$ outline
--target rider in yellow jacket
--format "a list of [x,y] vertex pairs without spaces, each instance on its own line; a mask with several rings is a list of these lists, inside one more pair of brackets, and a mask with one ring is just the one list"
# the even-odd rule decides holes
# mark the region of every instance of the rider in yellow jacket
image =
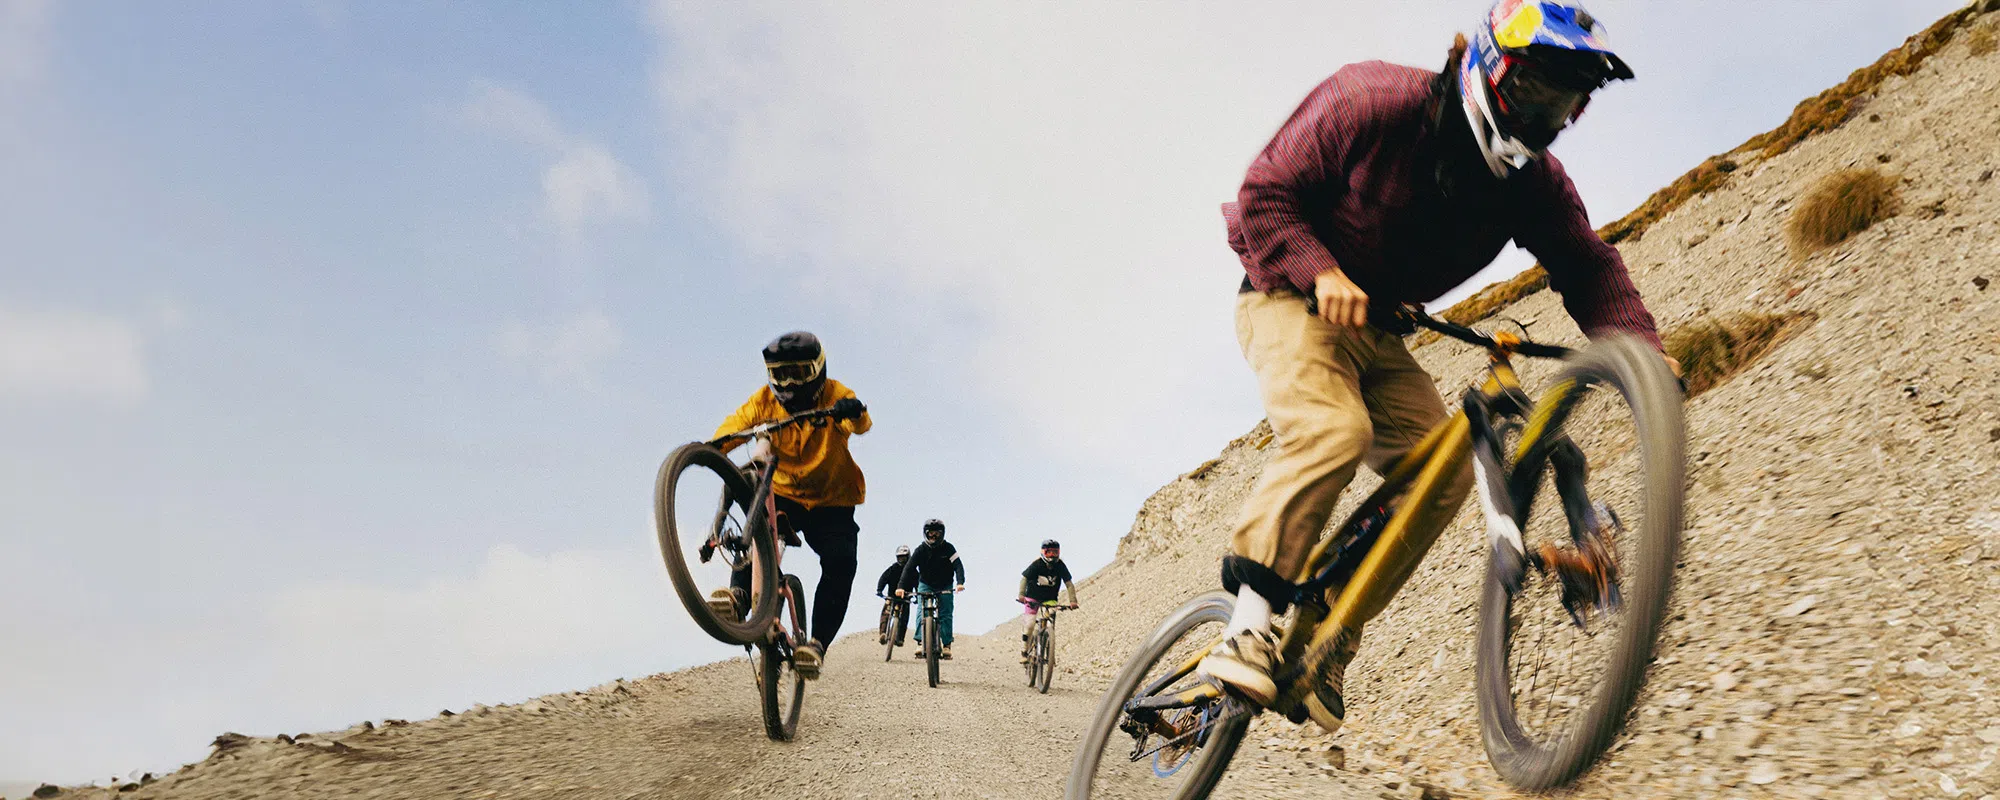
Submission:
[[[768,380],[716,429],[716,438],[813,410],[831,407],[834,417],[778,431],[771,442],[778,462],[772,485],[782,530],[796,531],[820,558],[821,575],[813,599],[810,639],[795,651],[795,668],[803,678],[818,678],[826,643],[831,642],[843,622],[857,565],[858,528],[854,508],[865,500],[865,478],[848,450],[849,437],[870,431],[873,421],[852,390],[826,376],[823,346],[813,334],[801,331],[784,334],[763,348]],[[710,602],[720,612],[735,616],[748,604],[748,570],[734,575],[733,588],[716,590]]]

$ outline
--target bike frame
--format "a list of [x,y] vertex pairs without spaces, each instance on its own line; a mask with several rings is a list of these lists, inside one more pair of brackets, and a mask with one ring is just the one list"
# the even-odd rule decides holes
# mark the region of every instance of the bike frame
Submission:
[[[751,454],[748,466],[754,469],[753,498],[745,525],[746,533],[754,532],[760,524],[769,526],[775,543],[772,575],[775,575],[780,606],[779,621],[774,627],[774,635],[789,649],[806,640],[805,620],[792,619],[788,630],[783,620],[791,606],[791,592],[782,572],[782,558],[789,545],[778,526],[782,516],[776,505],[777,497],[773,489],[778,457],[772,440],[777,430],[793,420],[787,420],[758,426],[744,432],[749,437]],[[762,574],[756,548],[750,548],[750,566],[753,576]],[[760,592],[767,590],[752,579],[751,606],[755,606]]]
[[[1566,436],[1555,435],[1585,388],[1567,380],[1552,386],[1537,403],[1524,392],[1509,358],[1521,340],[1502,332],[1484,340],[1491,356],[1485,381],[1465,394],[1462,409],[1427,433],[1416,445],[1384,470],[1384,481],[1332,535],[1315,544],[1298,579],[1298,617],[1281,638],[1277,679],[1282,690],[1270,709],[1304,721],[1303,699],[1313,690],[1319,667],[1332,653],[1341,630],[1358,631],[1387,606],[1434,544],[1442,525],[1418,526],[1420,514],[1429,513],[1445,486],[1472,461],[1477,491],[1486,520],[1492,554],[1503,575],[1521,575],[1527,563],[1520,532],[1543,460],[1554,464],[1558,489],[1566,506],[1590,507],[1583,493],[1583,459]],[[1193,673],[1214,643],[1142,689],[1126,705],[1126,711],[1154,711],[1195,706],[1223,698],[1223,689],[1212,681],[1163,698],[1154,694]],[[1374,541],[1343,582],[1351,558],[1342,558],[1345,545],[1355,541],[1365,520],[1385,507],[1390,511]],[[1518,465],[1514,486],[1504,483],[1502,436],[1494,422],[1525,419],[1512,461]],[[1544,346],[1549,357],[1567,351]],[[1415,532],[1420,526],[1435,531],[1427,535]]]

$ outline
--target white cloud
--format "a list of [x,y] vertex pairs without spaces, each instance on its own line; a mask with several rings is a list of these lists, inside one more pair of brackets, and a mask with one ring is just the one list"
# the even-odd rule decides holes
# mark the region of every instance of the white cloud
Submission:
[[331,583],[292,588],[275,599],[269,612],[271,693],[284,697],[292,716],[325,716],[329,721],[363,708],[370,714],[429,714],[444,706],[523,699],[533,693],[576,688],[551,676],[574,680],[580,667],[628,671],[601,679],[728,656],[731,651],[701,635],[671,594],[657,555],[649,550],[560,552],[536,556],[508,544],[493,547],[471,574],[450,575],[408,587]]
[[479,80],[474,85],[473,95],[460,109],[464,117],[474,124],[535,148],[552,160],[541,176],[544,212],[567,240],[579,238],[587,223],[599,220],[639,220],[648,216],[650,203],[645,185],[636,173],[616,159],[606,147],[585,137],[569,134],[543,104],[521,91]]
[[648,201],[644,187],[636,175],[599,146],[581,145],[568,148],[561,159],[546,169],[543,178],[543,192],[546,211],[566,237],[574,238],[580,235],[585,222],[594,218],[621,219],[642,219],[647,215]]
[[148,394],[150,383],[145,365],[143,341],[135,326],[119,317],[71,310],[25,310],[0,307],[0,397],[12,396],[44,400],[84,400],[123,405],[136,403]]
[[613,321],[601,311],[590,310],[566,318],[537,323],[514,322],[505,327],[496,338],[496,346],[503,356],[526,366],[551,383],[589,379],[597,367],[620,346],[622,337]]
[[886,4],[782,3],[714,5],[657,2],[650,15],[661,47],[654,82],[675,140],[672,183],[747,253],[746,263],[809,265],[798,286],[854,284],[905,291],[947,293],[974,304],[986,329],[979,378],[1050,449],[1081,460],[1128,466],[1150,475],[1238,432],[1257,417],[1253,385],[1237,351],[1230,316],[1239,269],[1225,243],[1218,205],[1233,198],[1245,165],[1303,95],[1344,60],[1385,56],[1409,63],[1441,62],[1452,31],[1475,17],[1482,3],[1405,4],[1372,13],[1329,2],[1244,14],[1229,7],[1192,4]]

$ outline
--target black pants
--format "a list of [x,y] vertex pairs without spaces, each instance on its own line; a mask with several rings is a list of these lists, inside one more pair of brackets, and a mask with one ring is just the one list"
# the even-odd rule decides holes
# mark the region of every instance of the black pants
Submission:
[[[825,506],[810,510],[785,497],[776,497],[776,507],[792,529],[798,531],[819,558],[821,575],[812,600],[810,637],[824,645],[830,644],[838,633],[848,609],[852,585],[858,564],[858,527],[853,506]],[[748,593],[751,572],[745,569],[732,576],[732,584]]]

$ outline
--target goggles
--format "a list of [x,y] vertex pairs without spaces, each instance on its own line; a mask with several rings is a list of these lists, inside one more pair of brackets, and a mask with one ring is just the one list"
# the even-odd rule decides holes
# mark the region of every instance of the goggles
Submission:
[[766,364],[769,381],[773,386],[786,388],[803,385],[820,377],[824,367],[824,355],[809,361],[772,362]]
[[1536,146],[1544,146],[1561,130],[1581,114],[1589,99],[1589,90],[1566,85],[1552,79],[1533,62],[1506,55],[1502,60],[1501,74],[1494,87],[1499,113],[1512,121],[1526,139],[1545,139]]

